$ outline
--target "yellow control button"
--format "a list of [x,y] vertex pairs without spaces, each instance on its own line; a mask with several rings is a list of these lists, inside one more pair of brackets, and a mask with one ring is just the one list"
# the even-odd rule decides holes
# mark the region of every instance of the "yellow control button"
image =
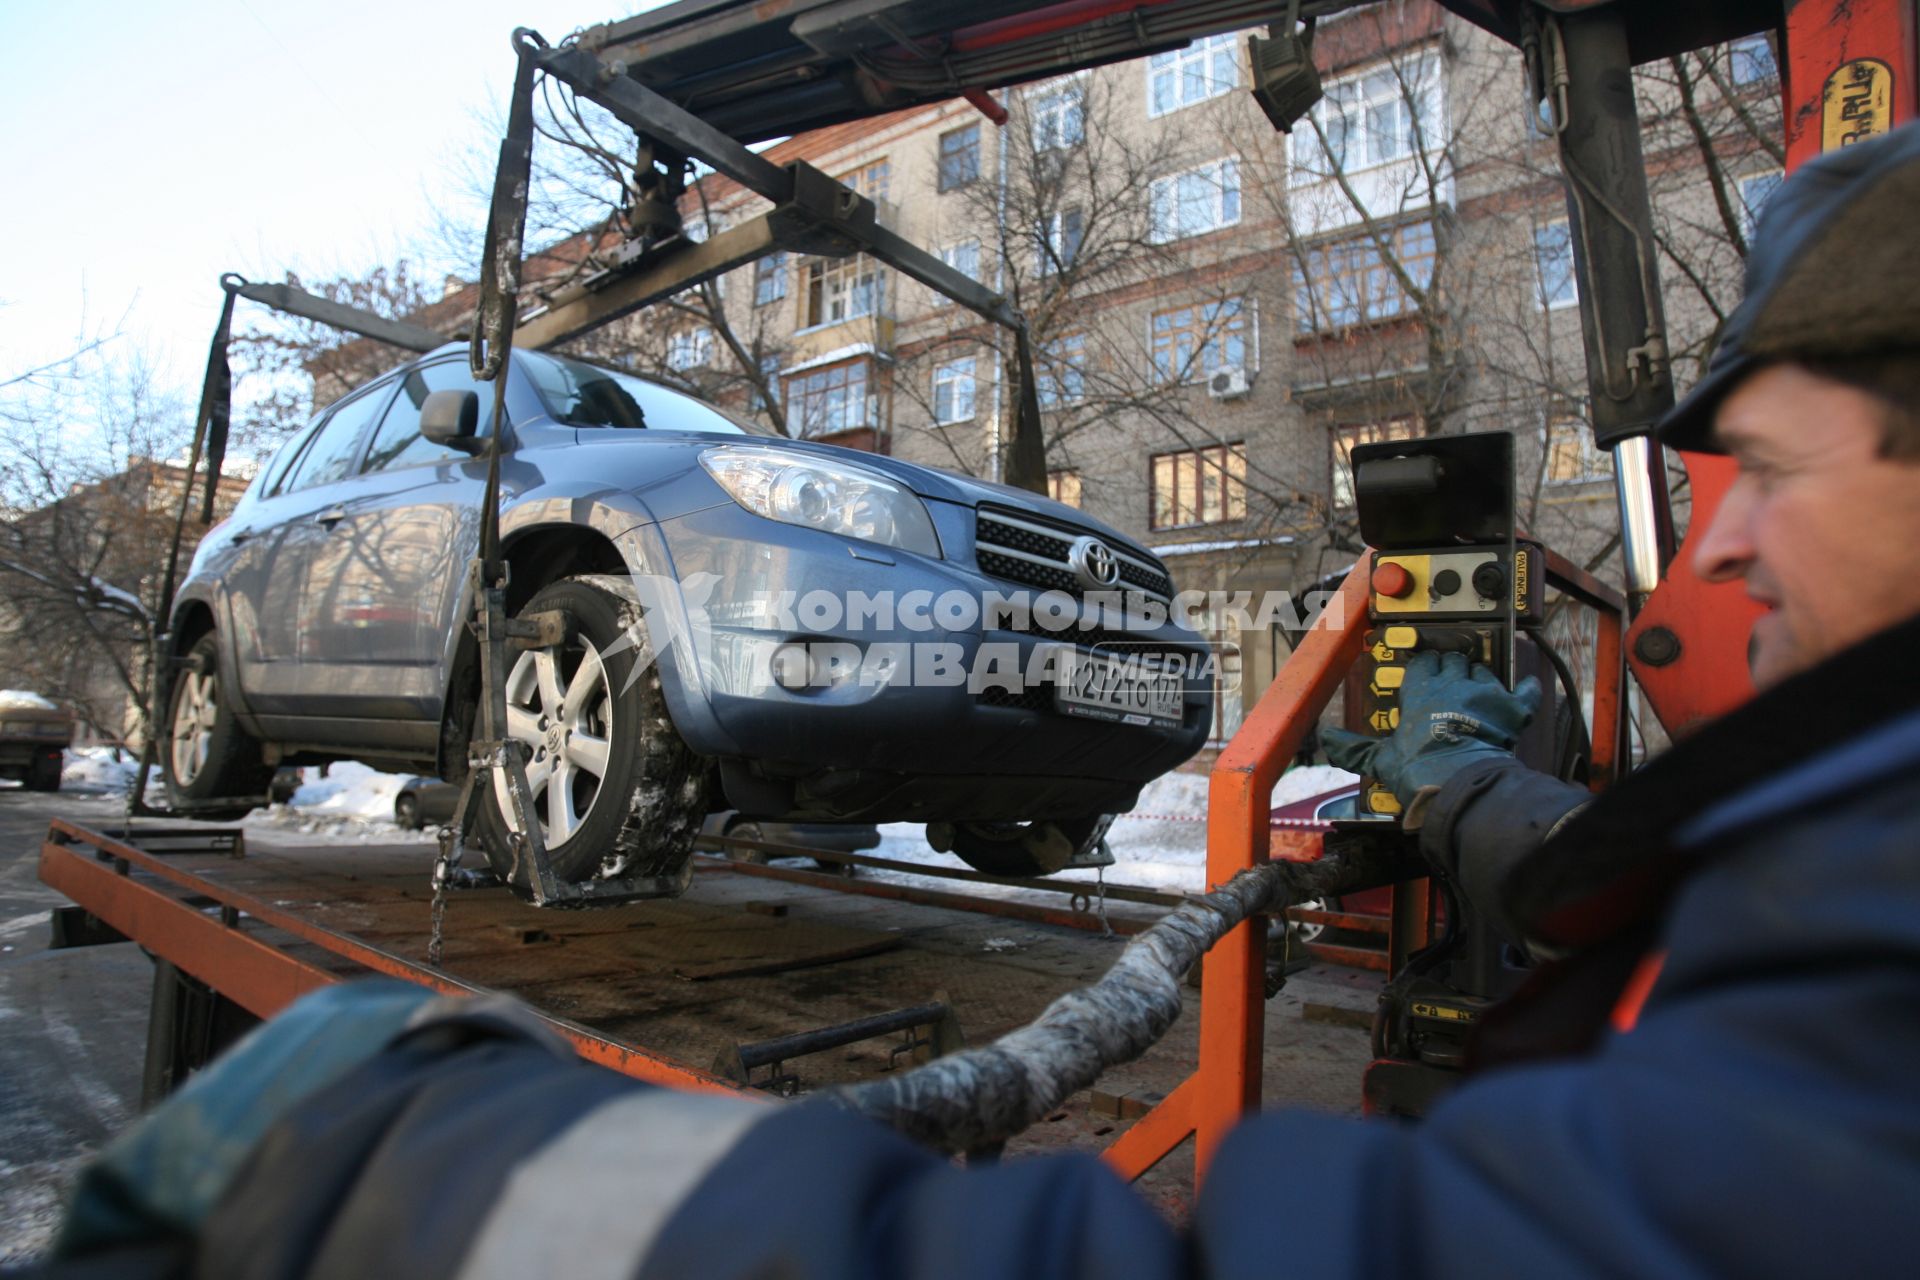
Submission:
[[1406,668],[1398,666],[1378,666],[1374,674],[1374,682],[1382,689],[1397,689],[1402,685]]
[[1401,806],[1398,800],[1390,791],[1376,790],[1369,793],[1368,798],[1369,809],[1373,812],[1383,814],[1397,814],[1401,812]]
[[1393,626],[1385,629],[1382,639],[1387,646],[1394,649],[1410,649],[1416,647],[1418,640],[1417,628],[1405,626]]

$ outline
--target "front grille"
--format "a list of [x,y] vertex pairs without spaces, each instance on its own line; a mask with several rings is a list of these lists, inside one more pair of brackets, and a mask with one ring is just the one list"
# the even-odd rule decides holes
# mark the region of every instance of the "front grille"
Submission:
[[[995,577],[1046,590],[1061,590],[1080,598],[1085,591],[1068,558],[1075,538],[1093,535],[1088,531],[1043,524],[1036,518],[984,507],[978,513],[976,535],[976,558],[983,572]],[[1102,537],[1119,560],[1119,584],[1169,602],[1173,595],[1172,582],[1160,565],[1133,553]]]

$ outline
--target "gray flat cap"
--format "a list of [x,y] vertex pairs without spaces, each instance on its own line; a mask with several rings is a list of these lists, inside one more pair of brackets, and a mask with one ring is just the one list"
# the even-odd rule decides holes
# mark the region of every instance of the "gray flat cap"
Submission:
[[1804,358],[1823,359],[1912,350],[1920,360],[1920,122],[1819,157],[1800,168],[1773,195],[1754,235],[1747,262],[1745,296],[1728,321],[1703,378],[1662,421],[1655,433],[1669,447],[1717,453],[1711,434],[1715,409],[1740,380],[1765,364]]

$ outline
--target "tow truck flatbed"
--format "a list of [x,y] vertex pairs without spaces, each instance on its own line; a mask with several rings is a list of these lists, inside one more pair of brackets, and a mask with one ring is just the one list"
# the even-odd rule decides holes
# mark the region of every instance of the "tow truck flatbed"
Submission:
[[[775,878],[744,874],[723,858],[705,858],[686,897],[589,911],[540,910],[498,887],[459,891],[450,897],[442,967],[426,965],[430,909],[428,845],[269,845],[235,829],[136,825],[121,836],[56,817],[41,850],[39,876],[101,924],[254,1017],[267,1017],[317,986],[380,974],[451,993],[504,992],[523,1000],[589,1059],[636,1077],[678,1087],[740,1089],[715,1070],[741,1049],[936,1002],[949,1008],[969,1043],[983,1043],[1027,1023],[1058,995],[1096,980],[1118,954],[1119,939],[1043,920],[1060,908],[1032,907],[1042,919],[1019,919],[836,890],[836,877],[779,866]],[[1296,1015],[1270,1020],[1266,1057],[1275,1098],[1347,1113],[1355,1110],[1354,1082],[1368,1059],[1367,1038],[1326,1013],[1364,1010],[1379,979],[1363,971],[1323,966],[1296,977],[1273,1004]],[[1191,1071],[1198,1049],[1198,993],[1178,1025],[1146,1057],[1111,1074],[1052,1123],[1034,1127],[1009,1149],[1102,1148],[1137,1114]],[[897,1034],[842,1044],[783,1064],[803,1093],[863,1080],[902,1065]],[[1108,908],[1118,931],[1128,931],[1158,914],[1150,905],[1114,901]],[[1189,1179],[1176,1171],[1154,1192],[1183,1201]],[[180,1035],[156,1021],[149,1042],[149,1076],[156,1042]]]

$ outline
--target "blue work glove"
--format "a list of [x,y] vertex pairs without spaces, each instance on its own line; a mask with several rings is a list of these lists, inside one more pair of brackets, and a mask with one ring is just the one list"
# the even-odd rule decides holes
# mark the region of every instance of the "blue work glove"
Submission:
[[1528,676],[1509,692],[1487,668],[1469,662],[1465,654],[1420,651],[1407,664],[1399,698],[1401,718],[1395,731],[1383,739],[1335,728],[1322,730],[1322,743],[1330,763],[1378,780],[1391,790],[1406,811],[1416,794],[1428,787],[1437,788],[1466,766],[1491,758],[1511,757],[1513,746],[1538,709],[1543,691],[1537,679]]

